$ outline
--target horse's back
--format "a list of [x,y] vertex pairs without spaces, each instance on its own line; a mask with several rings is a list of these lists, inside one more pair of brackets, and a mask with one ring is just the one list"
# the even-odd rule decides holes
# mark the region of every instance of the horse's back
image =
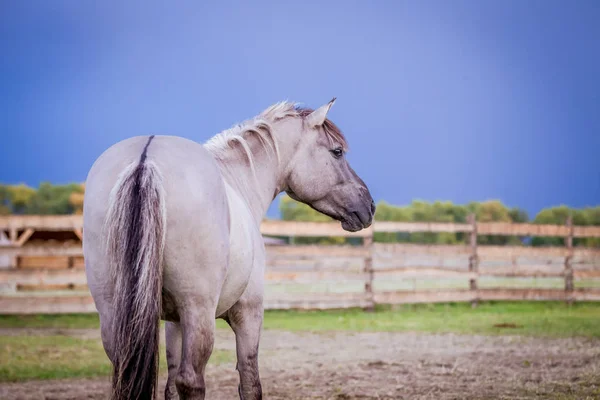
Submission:
[[[205,293],[217,300],[227,266],[229,250],[229,212],[225,187],[217,163],[211,154],[200,144],[184,138],[169,136],[140,136],[124,140],[108,148],[95,162],[86,181],[86,198],[84,204],[84,248],[89,285],[93,294],[109,301],[112,297],[105,251],[103,225],[108,211],[111,191],[119,180],[119,175],[130,165],[141,161],[154,163],[161,176],[167,220],[164,259],[164,285],[167,292],[188,292]],[[181,293],[172,293],[176,298]],[[220,264],[218,269],[213,264]]]
[[110,192],[119,179],[119,175],[131,164],[140,162],[143,153],[145,153],[145,159],[154,163],[161,175],[166,195],[166,205],[169,218],[168,224],[182,225],[182,221],[203,217],[208,226],[214,217],[227,219],[227,204],[225,187],[217,163],[211,154],[200,144],[184,138],[173,136],[136,136],[119,142],[107,149],[96,161],[90,170],[86,182],[85,222],[90,222],[92,230],[105,215],[108,205]]

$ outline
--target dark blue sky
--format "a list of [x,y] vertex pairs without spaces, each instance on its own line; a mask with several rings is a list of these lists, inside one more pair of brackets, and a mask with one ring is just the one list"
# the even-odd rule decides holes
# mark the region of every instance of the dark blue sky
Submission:
[[541,208],[562,204],[578,207],[600,204],[600,1],[428,1],[174,2],[58,1],[0,2],[0,182],[38,185],[42,180],[60,183],[83,181],[96,156],[116,141],[138,134],[175,134],[203,142],[216,133],[254,115],[276,101],[288,99],[316,107],[338,96],[329,117],[343,129],[351,145],[350,162],[370,187],[375,199],[403,205],[414,199],[465,201],[499,199],[509,205],[524,207],[533,217]]

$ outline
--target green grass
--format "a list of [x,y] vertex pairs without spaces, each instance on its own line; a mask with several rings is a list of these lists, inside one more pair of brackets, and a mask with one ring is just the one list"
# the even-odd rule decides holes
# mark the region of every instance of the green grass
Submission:
[[266,313],[264,325],[265,329],[279,329],[295,331],[327,331],[336,330],[359,331],[410,331],[435,333],[488,334],[512,334],[545,337],[566,337],[579,336],[600,338],[600,303],[579,303],[569,306],[561,302],[486,302],[473,309],[469,304],[459,303],[446,304],[406,305],[399,307],[378,307],[375,313],[367,313],[361,310],[289,312],[283,311],[271,311]]
[[1,351],[0,360],[0,381],[11,381],[29,379],[49,379],[73,377],[87,377],[109,375],[111,368],[100,341],[76,339],[62,336],[34,337],[18,336],[12,337],[2,336],[0,340]]
[[[579,336],[600,338],[600,302],[577,303],[569,306],[562,302],[486,302],[473,309],[469,304],[461,303],[417,305],[407,305],[396,307],[378,307],[376,312],[368,313],[358,309],[327,311],[267,311],[265,315],[264,328],[297,331],[329,331],[336,330],[359,331],[408,331],[438,333],[487,334],[511,334],[546,337],[566,337]],[[0,316],[0,328],[98,328],[98,315],[91,315]],[[216,326],[224,329],[228,326],[219,319]]]
[[[263,328],[294,331],[407,331],[433,333],[450,333],[494,335],[511,334],[542,337],[572,337],[577,336],[600,338],[600,302],[590,303],[579,303],[569,306],[561,302],[486,302],[473,309],[469,304],[459,303],[378,307],[375,312],[368,313],[360,309],[320,311],[266,311]],[[58,335],[48,336],[0,336],[0,381],[16,381],[32,379],[47,379],[109,376],[110,364],[98,339],[84,339]],[[53,316],[0,316],[0,328],[82,328],[97,329],[99,324],[97,314]],[[235,356],[232,351],[214,350],[210,363],[233,362]],[[165,350],[161,347],[161,373],[166,371]],[[217,327],[221,329],[229,329],[224,321],[218,320]]]
[[[111,372],[111,365],[104,351],[100,340],[88,339],[80,339],[64,336],[0,336],[0,381],[17,381],[33,379],[52,379],[109,376]],[[215,349],[209,362],[217,364],[233,361],[235,355],[230,351]],[[160,369],[162,374],[166,372],[165,348],[161,345]]]
[[99,318],[98,314],[61,314],[59,315],[0,315],[0,328],[48,328],[71,329],[95,329],[99,327]]

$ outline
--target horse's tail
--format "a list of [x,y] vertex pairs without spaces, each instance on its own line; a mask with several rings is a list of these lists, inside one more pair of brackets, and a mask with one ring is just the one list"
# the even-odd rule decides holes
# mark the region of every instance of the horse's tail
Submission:
[[166,213],[163,184],[159,170],[154,163],[145,159],[149,141],[145,148],[139,163],[132,163],[123,171],[111,192],[109,208],[106,222],[109,260],[115,288],[113,302],[114,316],[112,329],[113,341],[113,365],[112,400],[154,399],[157,391],[158,362],[159,354],[159,331],[161,314],[163,253],[165,244],[166,220]]

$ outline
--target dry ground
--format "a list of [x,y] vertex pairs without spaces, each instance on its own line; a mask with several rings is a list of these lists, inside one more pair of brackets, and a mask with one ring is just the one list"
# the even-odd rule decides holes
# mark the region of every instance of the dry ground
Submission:
[[[260,362],[264,395],[266,399],[529,399],[600,399],[600,340],[579,338],[552,339],[512,336],[482,336],[446,334],[400,333],[358,333],[346,332],[310,333],[264,330],[261,342]],[[0,399],[106,399],[109,386],[108,378],[94,379],[35,381],[0,384]],[[233,362],[216,366],[211,364],[207,371],[208,399],[237,399],[237,376]],[[215,348],[234,351],[234,337],[228,330],[218,330]],[[58,334],[57,330],[18,330],[2,329],[1,334]],[[62,334],[88,338],[97,338],[97,330],[61,330]],[[161,377],[161,392],[165,382]]]

